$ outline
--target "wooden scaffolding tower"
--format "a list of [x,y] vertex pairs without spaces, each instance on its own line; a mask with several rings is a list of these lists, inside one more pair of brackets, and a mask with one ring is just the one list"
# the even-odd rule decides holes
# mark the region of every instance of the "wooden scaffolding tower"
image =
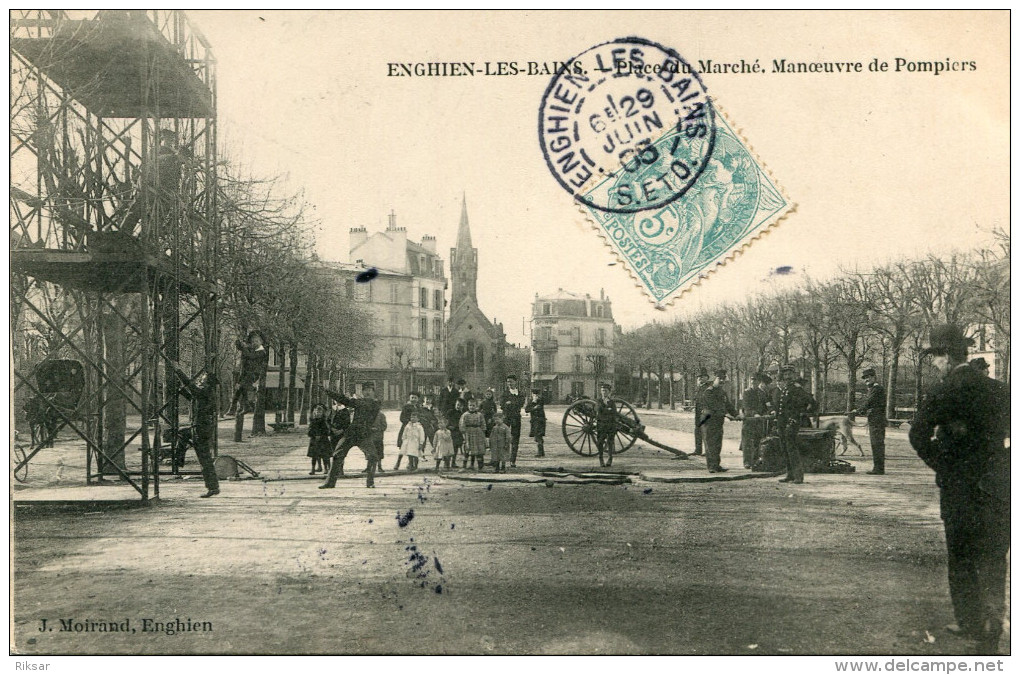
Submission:
[[215,265],[218,253],[215,64],[210,45],[181,11],[14,11],[11,17],[11,175],[10,208],[11,292],[10,314],[14,357],[13,404],[18,415],[28,408],[49,421],[31,442],[21,441],[13,463],[15,476],[23,475],[30,461],[63,429],[84,441],[87,484],[108,481],[129,483],[145,501],[159,496],[160,456],[166,445],[179,438],[187,411],[173,363],[195,376],[214,367],[218,325]]

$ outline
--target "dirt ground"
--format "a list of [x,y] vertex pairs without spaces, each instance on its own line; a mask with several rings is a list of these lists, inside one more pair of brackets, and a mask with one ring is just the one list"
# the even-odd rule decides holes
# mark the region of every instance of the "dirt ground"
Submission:
[[[575,455],[561,441],[558,408],[551,408],[546,460],[535,459],[532,441],[523,439],[517,472],[498,477],[463,472],[435,475],[432,462],[415,474],[386,472],[371,491],[357,474],[330,490],[318,490],[319,477],[309,477],[304,430],[222,445],[219,452],[242,458],[265,478],[226,482],[219,497],[201,500],[201,479],[162,481],[160,502],[150,507],[95,500],[134,499],[124,486],[84,487],[83,450],[69,440],[41,453],[31,467],[29,483],[14,487],[13,651],[22,654],[276,653],[281,654],[965,654],[969,646],[943,629],[953,619],[946,581],[946,559],[933,476],[909,448],[904,430],[889,431],[886,477],[867,476],[871,458],[853,458],[856,475],[808,475],[805,486],[780,485],[774,477],[740,480],[739,424],[727,423],[723,460],[730,473],[710,477],[701,458],[683,461],[640,443],[616,460],[613,468],[631,478],[625,485],[548,484],[533,472],[540,467],[590,471],[598,463]],[[641,411],[653,438],[691,450],[691,414]],[[84,628],[91,622],[116,622],[127,631],[107,632],[62,630],[61,620]],[[391,413],[384,467],[395,462],[396,413]],[[199,630],[149,630],[176,619]],[[356,450],[348,463],[350,476],[365,466]],[[71,507],[50,502],[86,499]],[[1001,652],[1010,653],[1008,626]]]

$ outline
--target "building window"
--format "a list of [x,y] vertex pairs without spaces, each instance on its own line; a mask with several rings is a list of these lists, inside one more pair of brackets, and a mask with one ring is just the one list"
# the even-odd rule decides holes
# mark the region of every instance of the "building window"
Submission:
[[595,310],[596,314],[596,317],[601,318],[603,317],[603,307],[601,304],[597,305],[596,306]]
[[424,340],[427,339],[427,335],[428,321],[426,317],[420,317],[420,338]]
[[396,304],[398,301],[398,283],[394,282],[390,284],[390,302]]
[[400,336],[400,331],[399,318],[397,312],[391,312],[390,315],[390,336]]
[[459,361],[463,361],[465,358],[465,345],[458,345],[457,350],[457,357]]
[[434,290],[434,303],[433,305],[434,309],[441,310],[443,309],[443,296],[442,291],[437,289],[438,290]]
[[581,344],[580,333],[580,327],[576,326],[571,328],[571,333],[572,343],[574,346],[578,346]]
[[419,298],[420,304],[421,309],[426,309],[428,305],[428,289],[423,287],[424,288],[420,288]]
[[599,327],[597,334],[596,342],[598,346],[605,346],[605,329]]
[[605,373],[608,368],[608,360],[607,356],[603,355],[593,355],[593,367],[595,372],[600,375]]
[[434,329],[433,339],[438,340],[442,340],[442,319],[438,317],[433,319]]
[[373,285],[370,283],[356,283],[354,288],[355,300],[361,302],[372,302],[372,289]]
[[582,372],[582,359],[580,354],[574,354],[573,357],[573,372],[579,373]]
[[577,398],[585,395],[584,386],[584,381],[572,381],[571,386],[571,393],[573,397]]
[[552,353],[543,352],[538,354],[538,368],[539,372],[551,373],[554,369],[554,354]]
[[542,306],[542,315],[547,315],[545,316],[551,315],[551,303],[543,303]]
[[485,368],[484,367],[484,350],[480,345],[476,351],[475,368],[475,372],[484,372]]
[[435,349],[435,368],[439,369],[443,368],[442,353],[442,346],[437,345]]

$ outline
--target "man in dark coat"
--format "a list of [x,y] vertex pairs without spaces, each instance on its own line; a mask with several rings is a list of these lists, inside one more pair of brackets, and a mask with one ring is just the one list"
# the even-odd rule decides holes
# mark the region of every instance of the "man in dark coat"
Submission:
[[995,653],[1002,632],[1008,552],[1010,544],[1010,459],[1008,445],[1010,417],[1010,394],[1006,386],[975,371],[966,361],[967,349],[972,343],[958,326],[943,324],[932,328],[927,353],[934,355],[934,363],[945,375],[923,398],[909,432],[909,441],[923,461],[936,472],[936,482],[940,490],[940,511],[944,526],[948,557],[948,580],[956,622],[946,629],[977,642],[977,653]]
[[[396,443],[398,450],[402,447],[403,435],[405,428],[410,421],[412,415],[419,416],[421,408],[419,402],[419,394],[416,392],[411,392],[408,396],[408,400],[402,408],[400,416],[401,427],[398,432]],[[393,471],[399,470],[403,455],[398,452],[398,458]],[[409,457],[409,468],[414,469],[414,461],[415,457]]]
[[207,491],[199,497],[207,498],[220,494],[219,481],[214,467],[213,448],[217,423],[216,409],[217,405],[216,391],[218,382],[214,374],[203,372],[192,380],[177,363],[170,363],[179,376],[183,386],[181,393],[192,402],[192,418],[194,425],[194,446],[201,468],[204,483]]
[[724,385],[727,380],[726,370],[721,369],[716,371],[716,377],[714,383],[702,391],[699,398],[701,419],[699,425],[703,433],[703,447],[705,452],[707,466],[709,473],[725,472],[729,470],[721,466],[721,452],[723,437],[723,426],[726,416],[736,420],[738,414],[724,389]]
[[711,380],[706,369],[701,368],[697,376],[694,403],[694,410],[695,430],[694,428],[695,444],[694,455],[702,455],[703,451],[702,430],[699,423],[702,418],[701,413],[700,401],[703,391],[710,385]]
[[506,389],[500,400],[500,409],[504,416],[504,422],[510,427],[511,433],[510,463],[512,468],[516,466],[516,462],[521,431],[521,411],[526,402],[524,394],[519,390],[517,377],[509,374],[506,378]]
[[741,401],[741,411],[744,419],[741,431],[741,446],[744,468],[750,469],[753,465],[758,447],[766,432],[766,416],[768,412],[768,398],[767,387],[771,382],[771,378],[763,372],[753,374],[751,380],[752,386],[744,392]]
[[793,365],[784,365],[780,370],[780,384],[772,392],[771,408],[776,419],[777,434],[787,459],[787,476],[779,481],[800,484],[804,482],[803,465],[798,444],[798,433],[803,415],[813,412],[814,406],[813,397],[800,387],[793,385],[798,376]]
[[873,470],[866,472],[870,475],[885,475],[885,436],[887,423],[886,406],[886,397],[884,389],[878,382],[874,368],[866,368],[862,373],[862,377],[868,388],[867,399],[854,411],[854,415],[867,415],[871,449],[873,457]]
[[[374,399],[375,394],[374,383],[366,381],[362,386],[362,397],[356,399],[326,389],[327,396],[354,410],[348,431],[340,446],[334,450],[333,460],[327,480],[318,488],[323,489],[335,488],[337,479],[344,476],[343,467],[345,459],[351,448],[356,446],[364,449],[364,444],[373,444],[372,429],[381,408],[380,402]],[[369,461],[369,482],[372,481],[374,468],[373,463]]]
[[619,414],[611,398],[611,386],[607,383],[601,383],[600,388],[600,394],[595,400],[596,442],[600,466],[608,467],[612,465],[615,449],[615,440],[619,427]]
[[240,372],[236,389],[227,413],[228,416],[236,412],[241,414],[248,412],[249,392],[253,389],[257,391],[258,385],[268,368],[268,353],[264,348],[261,334],[253,330],[247,337],[247,342],[236,341],[236,347],[241,353],[241,363]]
[[447,416],[454,410],[456,402],[459,396],[459,392],[454,383],[454,378],[449,377],[446,386],[440,391],[438,401],[438,410]]

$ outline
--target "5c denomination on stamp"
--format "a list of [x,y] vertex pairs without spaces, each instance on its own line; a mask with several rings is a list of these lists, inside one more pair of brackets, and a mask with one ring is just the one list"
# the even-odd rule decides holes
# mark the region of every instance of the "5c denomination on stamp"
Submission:
[[582,53],[552,79],[542,98],[538,131],[544,158],[554,177],[573,197],[655,303],[663,307],[794,208],[782,190],[712,102],[698,73],[673,50],[641,38],[629,37],[598,45]]

